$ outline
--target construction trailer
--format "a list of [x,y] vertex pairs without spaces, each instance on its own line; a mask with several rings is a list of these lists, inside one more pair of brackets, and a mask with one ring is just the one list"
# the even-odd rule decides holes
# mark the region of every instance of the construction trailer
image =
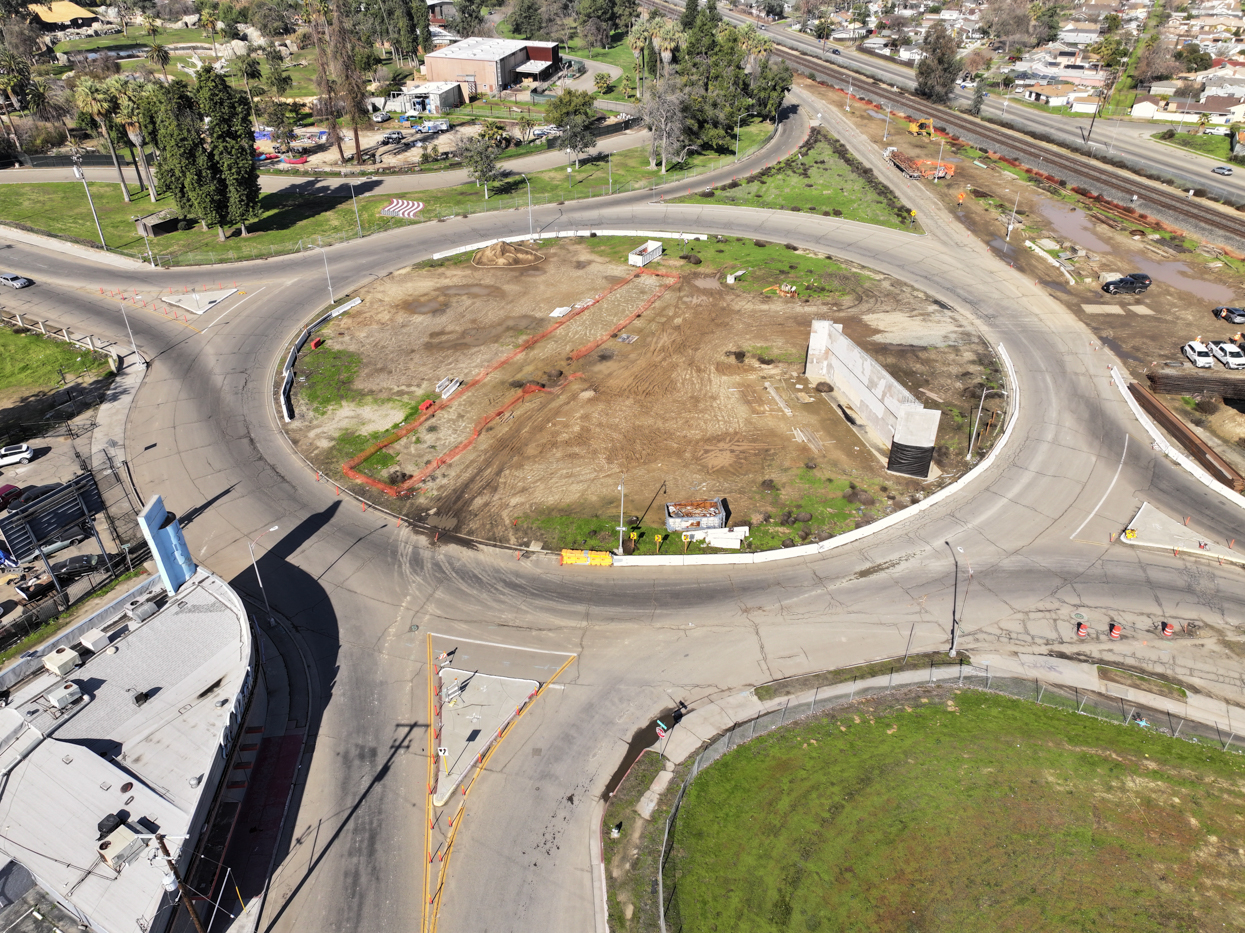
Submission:
[[726,508],[723,498],[717,498],[665,503],[666,527],[668,532],[696,532],[724,528],[726,524]]
[[628,253],[628,265],[643,267],[655,260],[660,259],[663,253],[663,245],[660,241],[650,240]]

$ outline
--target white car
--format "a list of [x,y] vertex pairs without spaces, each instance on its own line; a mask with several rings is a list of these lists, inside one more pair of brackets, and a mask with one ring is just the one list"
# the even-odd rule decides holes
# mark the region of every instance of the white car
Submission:
[[1237,345],[1228,341],[1212,341],[1207,344],[1215,359],[1219,360],[1228,370],[1236,370],[1245,369],[1245,355]]
[[383,110],[372,114],[371,118],[374,123],[383,123],[391,119],[391,115]]
[[1202,343],[1198,341],[1192,341],[1183,345],[1182,352],[1196,368],[1213,368],[1214,358],[1209,349]]
[[33,285],[32,281],[22,276],[15,274],[5,273],[0,275],[0,284],[6,285],[15,289],[19,289]]
[[25,444],[18,444],[0,448],[0,466],[6,466],[18,463],[26,464],[35,456],[32,448]]

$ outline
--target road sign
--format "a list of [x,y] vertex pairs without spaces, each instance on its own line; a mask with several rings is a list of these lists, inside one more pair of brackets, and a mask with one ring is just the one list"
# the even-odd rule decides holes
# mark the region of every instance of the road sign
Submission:
[[667,727],[661,721],[657,721],[656,726],[656,730],[658,738],[664,738],[667,733]]

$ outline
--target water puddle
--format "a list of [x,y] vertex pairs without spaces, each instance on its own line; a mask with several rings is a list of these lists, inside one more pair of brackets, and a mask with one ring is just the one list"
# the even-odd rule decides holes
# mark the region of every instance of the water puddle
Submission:
[[1085,213],[1078,208],[1068,208],[1065,204],[1041,198],[1037,203],[1038,210],[1049,225],[1054,231],[1083,249],[1104,254],[1111,252],[1111,248],[1094,234],[1091,222]]
[[1189,293],[1209,302],[1217,304],[1228,304],[1233,301],[1234,291],[1229,287],[1193,278],[1185,275],[1189,270],[1188,264],[1181,262],[1164,262],[1140,257],[1134,254],[1130,258],[1132,265],[1128,271],[1142,271],[1148,273],[1157,282],[1162,282]]

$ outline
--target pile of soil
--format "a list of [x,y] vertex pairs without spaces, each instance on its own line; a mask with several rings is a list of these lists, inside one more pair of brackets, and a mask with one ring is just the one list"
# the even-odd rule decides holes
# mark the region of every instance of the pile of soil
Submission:
[[535,251],[522,247],[518,247],[503,241],[499,241],[475,253],[472,259],[472,263],[477,266],[488,267],[520,267],[534,265],[543,261],[545,257]]

